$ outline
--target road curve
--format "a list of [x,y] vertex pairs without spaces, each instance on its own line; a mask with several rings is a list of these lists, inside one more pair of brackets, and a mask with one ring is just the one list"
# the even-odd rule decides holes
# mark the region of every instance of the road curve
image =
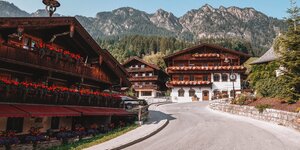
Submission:
[[210,110],[207,106],[209,104],[205,102],[195,102],[191,103],[186,103],[170,104],[159,106],[161,111],[166,114],[154,112],[155,113],[150,117],[169,118],[169,123],[163,130],[151,137],[141,142],[126,148],[126,150],[203,150],[300,150],[300,133],[292,129],[291,129],[265,122],[238,116],[235,116]]

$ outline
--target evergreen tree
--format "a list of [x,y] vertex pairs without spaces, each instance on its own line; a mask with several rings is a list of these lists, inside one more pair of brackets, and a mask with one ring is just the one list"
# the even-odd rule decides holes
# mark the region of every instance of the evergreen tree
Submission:
[[154,64],[158,66],[162,69],[165,69],[166,67],[165,63],[163,59],[164,55],[165,56],[162,52],[157,52],[159,53],[154,54],[156,53],[153,53],[150,55],[145,56],[143,59],[145,61],[149,63]]
[[286,20],[289,26],[287,31],[281,35],[276,39],[275,48],[278,53],[279,53],[280,57],[279,61],[278,62],[282,69],[281,70],[283,73],[283,77],[286,78],[289,95],[287,95],[290,99],[291,101],[296,102],[300,97],[300,23],[299,25],[300,18],[299,13],[300,15],[300,10],[297,6],[295,1],[291,0],[291,4],[292,6],[287,12],[291,15]]

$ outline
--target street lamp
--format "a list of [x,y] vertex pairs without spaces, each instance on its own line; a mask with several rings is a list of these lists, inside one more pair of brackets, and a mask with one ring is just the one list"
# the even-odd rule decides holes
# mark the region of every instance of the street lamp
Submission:
[[52,17],[52,16],[56,10],[56,8],[60,6],[60,3],[56,0],[44,0],[42,1],[46,6],[45,10],[48,12],[50,17]]
[[235,91],[234,83],[236,79],[236,77],[233,72],[233,64],[232,59],[225,58],[224,62],[226,63],[230,63],[229,64],[231,68],[231,72],[229,77],[232,82],[233,90],[233,98],[235,99],[236,96]]

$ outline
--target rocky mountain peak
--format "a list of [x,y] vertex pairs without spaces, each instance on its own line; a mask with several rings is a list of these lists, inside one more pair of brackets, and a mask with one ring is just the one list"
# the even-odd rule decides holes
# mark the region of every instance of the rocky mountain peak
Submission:
[[[38,9],[36,12],[32,13],[31,12],[31,17],[48,17],[49,15],[49,13],[44,9]],[[55,13],[54,12],[53,17],[59,17],[62,15]]]
[[150,14],[150,21],[158,27],[164,28],[170,31],[176,32],[182,28],[181,24],[179,23],[179,19],[176,17],[170,12],[168,12],[162,9],[158,9],[152,16]]
[[203,5],[200,9],[205,12],[213,12],[216,10],[211,6],[212,5],[207,4]]
[[17,7],[12,3],[11,3],[4,1],[0,1],[0,13],[2,17],[6,17],[19,16],[29,17],[30,15],[30,14],[22,10]]

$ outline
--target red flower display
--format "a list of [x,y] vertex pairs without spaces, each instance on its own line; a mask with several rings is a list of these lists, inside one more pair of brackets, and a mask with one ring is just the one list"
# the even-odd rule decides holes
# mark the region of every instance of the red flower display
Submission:
[[26,88],[30,88],[28,87],[35,89],[41,88],[42,89],[46,89],[48,91],[66,92],[75,93],[79,93],[81,95],[93,95],[107,97],[112,97],[119,100],[121,99],[121,95],[117,94],[113,94],[102,92],[98,92],[96,91],[94,92],[86,90],[79,90],[72,89],[65,87],[61,87],[53,86],[49,87],[44,85],[45,84],[40,84],[25,82],[19,82],[12,80],[10,80],[0,79],[0,84],[1,82],[7,85],[21,86]]
[[75,54],[67,50],[65,50],[51,46],[50,44],[46,44],[46,48],[47,48],[52,51],[54,51],[58,53],[62,53],[63,55],[68,56],[76,60],[78,60],[82,58],[79,54]]
[[192,57],[197,57],[201,58],[206,57],[208,58],[213,57],[220,57],[220,54],[214,53],[204,53],[200,54],[196,53],[197,54],[193,54]]

